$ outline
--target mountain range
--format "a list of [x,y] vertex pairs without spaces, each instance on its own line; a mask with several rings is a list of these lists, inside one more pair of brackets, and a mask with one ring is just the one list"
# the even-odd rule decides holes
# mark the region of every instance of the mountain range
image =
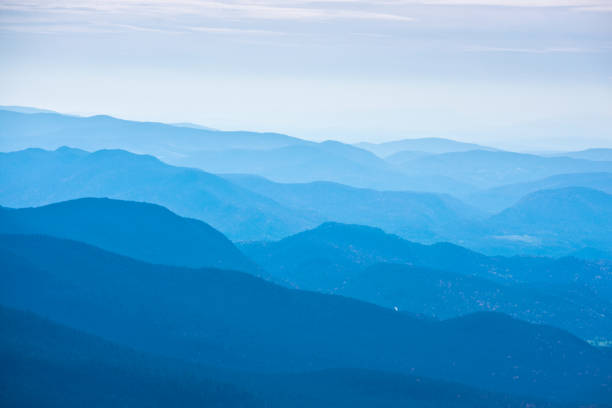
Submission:
[[467,203],[477,208],[493,213],[499,212],[515,204],[522,198],[528,194],[536,192],[540,190],[550,190],[571,187],[584,187],[602,191],[612,195],[612,172],[604,172],[602,173],[580,173],[560,174],[530,182],[504,185],[504,186],[478,191],[461,198]]
[[422,177],[409,177],[394,169],[388,163],[369,152],[350,145],[332,141],[317,143],[273,133],[240,132],[227,132],[149,122],[137,122],[118,119],[107,116],[77,117],[51,113],[25,113],[0,110],[0,151],[11,151],[34,147],[53,149],[66,146],[87,150],[122,149],[137,153],[154,155],[172,164],[190,166],[217,173],[230,172],[245,172],[270,177],[275,180],[296,182],[326,180],[351,184],[361,187],[376,187],[398,189],[424,189],[428,185],[444,186],[449,189],[456,188],[458,183],[451,179],[437,176],[425,181]]
[[560,154],[560,155],[568,157],[583,159],[598,161],[612,161],[612,149],[608,148],[593,148],[584,150],[572,152],[565,152]]
[[0,151],[10,151],[33,147],[53,149],[68,145],[77,148],[89,150],[112,149],[124,149],[139,153],[153,154],[165,159],[181,156],[193,150],[202,149],[258,148],[263,149],[280,147],[303,142],[299,139],[275,133],[238,132],[226,132],[177,126],[154,122],[138,122],[119,119],[104,115],[86,117],[72,116],[49,112],[26,113],[13,111],[0,110]]
[[277,239],[340,217],[340,221],[364,223],[408,232],[414,238],[431,239],[443,225],[462,222],[478,216],[479,212],[448,196],[428,193],[386,192],[355,188],[332,183],[288,184],[273,183],[261,178],[245,176],[218,176],[195,169],[170,166],[153,157],[116,150],[104,150],[91,153],[76,149],[61,148],[54,151],[35,149],[0,154],[0,205],[8,207],[27,207],[84,197],[103,197],[150,202],[164,206],[181,215],[203,220],[235,240]]
[[7,207],[24,207],[37,206],[84,197],[104,197],[136,201],[144,201],[164,206],[180,215],[203,220],[233,239],[256,239],[280,237],[316,224],[284,208],[274,201],[237,186],[217,176],[195,169],[183,168],[170,166],[151,156],[137,155],[119,150],[104,150],[91,153],[76,149],[61,148],[55,151],[32,149],[17,152],[0,154],[0,183],[3,187],[0,191],[0,204]]
[[[176,266],[207,267],[241,270],[290,287],[348,296],[404,311],[436,318],[448,318],[479,311],[501,311],[523,320],[556,325],[587,339],[602,338],[612,330],[611,304],[604,300],[612,291],[612,276],[600,276],[602,265],[583,261],[492,258],[449,244],[424,245],[411,242],[370,227],[329,223],[274,243],[243,243],[239,245],[253,261],[249,260],[222,234],[201,221],[179,217],[162,207],[153,204],[106,199],[87,198],[58,203],[36,208],[14,209],[0,208],[0,234],[41,234],[81,241],[120,254],[152,263]],[[557,284],[544,291],[540,283],[556,270]],[[581,271],[581,278],[577,283],[573,275],[561,275],[565,271]],[[580,307],[576,306],[576,299],[580,299]]]
[[404,162],[397,161],[393,163],[404,172],[413,175],[451,177],[459,181],[477,187],[473,190],[486,189],[500,186],[506,184],[512,184],[532,181],[560,174],[575,173],[612,172],[612,162],[606,161],[595,161],[566,157],[545,157],[529,154],[500,151],[477,150],[462,152],[453,152],[422,157],[410,158]]
[[437,154],[453,152],[459,152],[475,150],[497,150],[495,149],[472,143],[460,142],[443,138],[429,137],[421,138],[406,139],[388,142],[378,143],[369,143],[367,142],[357,143],[356,146],[372,152],[381,157],[387,157],[405,152],[415,152],[429,154]]
[[500,311],[525,320],[561,327],[587,339],[608,336],[612,328],[610,295],[612,297],[612,264],[593,263],[572,258],[556,259],[524,257],[489,257],[455,245],[443,243],[428,245],[415,243],[370,227],[327,223],[315,229],[289,237],[277,242],[243,243],[239,245],[241,250],[268,273],[269,279],[290,287],[348,296],[419,315],[447,318],[478,311]]
[[143,263],[76,242],[41,236],[1,235],[0,252],[2,265],[0,297],[2,305],[33,312],[58,323],[139,350],[196,364],[273,373],[347,367],[395,372],[461,382],[487,390],[554,400],[601,402],[610,401],[611,356],[606,350],[595,348],[559,329],[525,323],[496,313],[482,313],[440,322],[418,319],[403,313],[341,297],[285,289],[240,272],[211,269],[189,269]]
[[422,407],[427,408],[612,408],[612,149],[529,154],[434,137],[350,144],[333,140],[311,141],[273,132],[225,131],[190,123],[137,122],[103,115],[84,117],[30,107],[0,105],[0,406],[92,407],[183,407],[300,408]]
[[417,404],[421,407],[520,408],[526,403],[545,408],[561,406],[532,398],[523,398],[473,389],[458,384],[411,376],[367,370],[334,369],[296,374],[255,374],[229,371],[146,354],[53,322],[31,313],[0,307],[0,357],[3,363],[0,372],[4,387],[0,393],[0,401],[3,406],[43,406],[79,407],[92,405],[98,407],[130,406],[135,407],[164,407],[170,405],[179,405],[183,407],[302,407],[403,407]]
[[514,243],[519,251],[526,252],[531,248],[532,253],[543,247],[549,248],[549,253],[562,254],[571,248],[578,250],[587,247],[606,249],[612,248],[612,195],[596,190],[583,187],[569,187],[553,190],[541,190],[528,194],[512,206],[493,216],[487,220],[487,228],[493,231],[493,236],[497,241],[504,240],[506,251],[510,252],[512,247],[508,242]]
[[[329,182],[297,183],[277,183],[252,175],[215,175],[196,169],[177,167],[166,164],[153,157],[119,150],[104,150],[91,153],[77,149],[61,148],[55,151],[35,149],[0,154],[0,205],[8,207],[28,207],[85,197],[103,197],[159,204],[180,215],[204,221],[235,241],[273,240],[282,238],[327,222],[339,222],[376,226],[409,239],[427,243],[449,241],[490,254],[533,254],[560,256],[591,248],[604,254],[612,248],[606,217],[598,216],[610,210],[610,201],[604,192],[595,193],[593,189],[537,190],[497,215],[491,216],[451,196],[431,193],[384,191],[356,188]],[[606,188],[610,173],[587,173],[553,178],[531,185],[512,186],[501,192],[501,196],[514,197],[521,191],[530,191],[540,186],[548,186],[580,184]],[[534,220],[547,220],[548,226],[536,230]],[[581,225],[580,231],[571,230],[570,225]],[[512,213],[524,215],[510,219],[507,215]],[[569,222],[567,216],[575,217]]]
[[[105,116],[80,117],[49,113],[28,113],[0,110],[0,151],[11,151],[34,147],[53,149],[66,146],[88,150],[121,149],[141,154],[151,154],[173,165],[190,166],[214,173],[244,173],[262,176],[277,182],[294,183],[329,181],[357,187],[381,190],[408,190],[447,193],[463,197],[480,190],[510,184],[529,182],[563,173],[612,172],[612,163],[602,151],[555,157],[542,156],[501,151],[488,147],[435,138],[410,139],[376,145],[368,144],[351,145],[331,140],[319,143],[275,133],[263,133],[240,131],[222,131],[149,122],[128,121]],[[368,148],[386,157],[380,150],[392,154],[387,161],[368,150]]]

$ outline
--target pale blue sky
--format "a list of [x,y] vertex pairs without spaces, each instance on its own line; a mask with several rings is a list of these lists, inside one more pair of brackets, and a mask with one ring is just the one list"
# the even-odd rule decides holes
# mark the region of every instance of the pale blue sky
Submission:
[[295,0],[177,1],[0,0],[0,104],[27,105],[80,114],[104,113],[128,119],[174,122],[190,121],[217,128],[278,131],[314,140],[381,141],[404,137],[443,136],[521,150],[551,150],[612,145],[612,0],[354,0]]

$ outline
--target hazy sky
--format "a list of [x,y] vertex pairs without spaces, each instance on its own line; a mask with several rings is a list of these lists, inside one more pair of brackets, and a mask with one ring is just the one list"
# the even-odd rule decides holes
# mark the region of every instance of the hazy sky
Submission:
[[0,104],[27,105],[80,114],[108,114],[124,118],[173,122],[193,122],[222,129],[272,130],[315,140],[330,139],[384,141],[403,137],[442,136],[524,150],[577,148],[612,145],[612,0],[309,0],[245,0],[223,1],[189,0],[166,1],[110,0],[0,0]]

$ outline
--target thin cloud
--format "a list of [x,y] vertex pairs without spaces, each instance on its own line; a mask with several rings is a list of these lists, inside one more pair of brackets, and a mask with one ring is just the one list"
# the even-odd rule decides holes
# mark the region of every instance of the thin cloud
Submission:
[[282,35],[286,35],[286,33],[277,31],[250,29],[231,28],[225,27],[212,27],[198,26],[196,27],[186,27],[185,29],[190,31],[203,32],[215,34],[228,34],[261,35],[271,36]]
[[440,5],[463,6],[477,6],[500,7],[542,8],[548,7],[591,8],[610,6],[610,0],[415,0],[413,1],[401,1],[395,4],[413,4]]
[[471,52],[482,52],[505,53],[518,53],[539,54],[562,53],[591,53],[600,51],[590,48],[566,47],[533,48],[500,47],[482,46],[471,46],[464,48],[464,51]]
[[304,20],[343,19],[399,21],[406,22],[413,21],[412,17],[394,13],[333,7],[310,7],[308,1],[301,8],[294,1],[293,6],[279,5],[274,2],[246,1],[226,1],[228,2],[202,0],[154,1],[122,0],[124,1],[109,0],[104,2],[81,0],[66,0],[64,1],[29,1],[24,2],[4,1],[0,6],[0,10],[31,13],[58,12],[103,13],[118,15],[130,15],[134,17],[153,15],[175,16],[179,15],[216,18],[259,19],[278,20]]

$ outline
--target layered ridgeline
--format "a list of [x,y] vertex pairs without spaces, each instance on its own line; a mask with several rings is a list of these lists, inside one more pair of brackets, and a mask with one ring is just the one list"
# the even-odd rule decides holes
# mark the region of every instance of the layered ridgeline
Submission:
[[527,195],[511,207],[494,216],[490,220],[496,230],[507,235],[531,235],[537,237],[562,240],[571,238],[573,242],[579,241],[596,246],[603,245],[612,248],[612,195],[600,191],[582,187],[570,187],[556,190],[541,190]]
[[199,170],[170,166],[151,156],[139,155],[119,150],[104,150],[92,153],[70,148],[62,148],[55,151],[32,149],[11,153],[0,153],[0,183],[3,187],[0,191],[0,205],[11,207],[25,207],[49,204],[55,202],[86,197],[101,197],[148,202],[164,206],[180,215],[203,220],[233,239],[247,239],[281,237],[314,224],[309,218],[288,210],[274,201],[242,188],[214,175]]
[[528,321],[556,325],[587,339],[608,338],[612,328],[612,304],[609,300],[612,296],[612,265],[608,263],[592,263],[572,258],[557,259],[524,257],[490,257],[450,244],[421,245],[371,227],[327,223],[315,229],[292,236],[277,242],[244,243],[239,246],[250,258],[263,267],[274,281],[292,287],[349,296],[410,313],[445,318],[478,311],[500,311]]
[[177,157],[194,150],[243,148],[266,149],[281,147],[306,142],[299,139],[275,133],[237,132],[222,132],[213,130],[152,122],[139,122],[118,119],[103,115],[88,117],[71,116],[48,111],[40,112],[30,110],[18,112],[13,109],[0,109],[0,149],[6,151],[35,147],[54,149],[66,145],[88,150],[111,149],[125,149],[137,152],[153,154],[163,157]]
[[566,157],[546,157],[535,155],[502,151],[482,150],[470,150],[472,151],[456,152],[421,156],[399,152],[385,159],[407,174],[426,176],[450,177],[480,189],[485,189],[510,184],[528,182],[560,174],[594,172],[612,172],[612,161],[597,161]]
[[612,172],[612,163],[606,150],[572,153],[567,156],[550,157],[501,151],[478,145],[434,138],[404,140],[377,145],[369,144],[350,145],[334,141],[316,143],[280,134],[249,132],[227,132],[197,127],[174,126],[160,123],[127,121],[106,116],[78,117],[49,113],[25,113],[0,110],[0,150],[8,151],[34,147],[54,149],[64,145],[88,150],[121,149],[154,155],[171,164],[192,166],[214,173],[245,173],[263,176],[274,181],[292,183],[298,182],[329,181],[358,187],[382,190],[410,190],[449,193],[464,197],[478,190],[514,183],[528,182],[564,173]]
[[485,216],[479,211],[448,195],[402,191],[382,191],[356,188],[339,184],[327,182],[299,183],[275,183],[261,177],[249,175],[222,175],[229,181],[251,191],[274,200],[287,208],[315,215],[322,222],[328,221],[375,226],[410,239],[422,241],[433,241],[447,237],[447,231],[467,227],[476,221],[484,220]]
[[207,269],[188,269],[143,263],[76,242],[41,236],[7,235],[0,238],[1,273],[0,298],[4,306],[28,310],[59,323],[141,351],[184,360],[193,363],[264,372],[299,371],[347,367],[388,371],[461,382],[489,390],[575,402],[593,403],[610,401],[611,357],[605,350],[595,348],[565,332],[551,327],[528,324],[499,314],[483,313],[441,322],[421,320],[402,313],[347,298],[286,289],[239,272]]
[[534,193],[540,190],[551,190],[572,187],[584,187],[602,191],[612,195],[612,173],[575,173],[573,174],[561,174],[538,180],[532,182],[512,184],[476,192],[464,198],[465,201],[478,208],[488,211],[497,213],[515,204],[522,198],[530,193]]
[[286,182],[332,181],[362,187],[402,190],[409,189],[428,191],[468,191],[472,188],[446,176],[414,177],[406,174],[372,153],[354,146],[332,141],[317,143],[303,140],[280,134],[249,132],[228,132],[148,122],[127,121],[105,116],[83,117],[68,116],[54,113],[24,113],[0,110],[0,151],[10,151],[34,147],[52,149],[67,146],[88,150],[111,149],[123,149],[138,153],[152,154],[172,164],[196,167],[211,172],[251,173]]
[[157,205],[106,199],[87,198],[35,208],[15,209],[0,209],[0,233],[23,234],[41,234],[81,241],[124,255],[156,264],[197,267],[216,267],[245,271],[291,287],[344,295],[371,302],[387,307],[438,318],[447,318],[478,311],[501,311],[528,321],[556,325],[588,339],[604,337],[612,331],[612,305],[604,300],[612,296],[612,280],[609,276],[610,266],[571,259],[556,260],[527,258],[492,258],[449,244],[423,245],[407,241],[374,228],[330,223],[277,242],[241,244],[242,249],[262,267],[250,261],[222,234],[203,222],[180,217]]
[[550,256],[559,257],[569,255],[585,256],[589,258],[611,259],[612,243],[612,195],[604,191],[609,190],[610,174],[569,175],[536,183],[543,186],[550,185],[551,189],[534,190],[528,185],[517,185],[498,189],[483,193],[484,200],[494,204],[507,201],[498,199],[508,191],[508,197],[517,196],[517,191],[526,190],[527,194],[500,212],[480,220],[475,219],[469,224],[451,225],[438,235],[445,236],[450,242],[456,242],[487,254],[510,255],[518,254],[536,256]]
[[257,268],[221,233],[202,221],[180,217],[161,206],[145,203],[96,198],[87,198],[69,201],[36,208],[14,209],[0,208],[0,233],[23,234],[42,234],[81,241],[120,254],[157,264],[197,267],[213,267],[242,270],[254,272]]
[[579,151],[562,153],[558,155],[569,157],[583,159],[599,161],[612,161],[612,149],[608,148],[593,148]]
[[380,143],[369,143],[367,142],[357,143],[356,146],[372,152],[379,156],[385,158],[400,153],[407,155],[411,152],[416,156],[416,154],[438,154],[454,152],[462,152],[476,150],[486,150],[495,151],[495,149],[476,144],[460,142],[442,138],[429,137],[423,138],[406,139]]
[[354,188],[332,183],[292,184],[288,185],[269,182],[264,179],[249,177],[236,177],[222,178],[199,170],[170,166],[153,157],[134,154],[118,150],[104,150],[91,153],[76,149],[61,148],[54,151],[35,149],[0,154],[0,205],[11,207],[38,206],[60,201],[84,197],[103,197],[150,202],[164,206],[181,215],[203,220],[235,240],[277,239],[316,226],[325,221],[338,221],[367,224],[388,228],[395,232],[404,231],[415,239],[432,239],[447,225],[465,224],[468,220],[479,216],[477,211],[448,196],[428,193],[386,192]]
[[492,253],[503,254],[512,254],[519,253],[535,255],[548,255],[559,256],[583,251],[590,248],[604,253],[612,250],[612,195],[605,192],[584,187],[569,187],[549,190],[540,190],[526,195],[512,206],[486,220],[480,228],[480,237],[472,235],[470,231],[456,231],[454,237],[462,236],[468,240],[470,247]]
[[527,258],[492,258],[449,244],[423,245],[404,240],[375,228],[329,223],[312,230],[275,242],[241,244],[242,249],[262,267],[250,261],[228,240],[220,233],[201,221],[180,217],[157,205],[106,199],[87,198],[35,208],[15,209],[0,209],[0,233],[23,234],[42,234],[82,241],[116,253],[157,264],[197,267],[211,266],[245,271],[291,287],[345,295],[388,307],[439,318],[447,318],[478,311],[501,311],[528,321],[556,325],[588,339],[604,337],[612,330],[611,305],[604,300],[612,296],[612,284],[609,275],[610,265],[567,259],[558,260]]
[[176,406],[187,407],[322,407],[403,407],[418,404],[419,407],[518,408],[528,403],[538,407],[553,408],[558,405],[529,398],[517,397],[482,391],[452,383],[369,370],[335,369],[297,374],[251,374],[232,372],[159,357],[154,357],[50,321],[33,314],[0,307],[0,353],[3,362],[0,371],[5,386],[0,394],[0,402],[4,406],[50,406],[75,407],[90,406],[103,407],[130,406],[135,408]]
[[[382,191],[362,189],[326,182],[295,184],[275,183],[260,177],[244,175],[228,175],[221,177],[195,169],[170,166],[153,157],[134,154],[118,150],[104,150],[92,153],[75,149],[61,148],[55,151],[35,149],[0,154],[0,205],[8,207],[26,207],[85,197],[103,197],[150,202],[164,206],[180,215],[205,221],[234,240],[279,239],[329,221],[376,226],[406,238],[423,242],[451,241],[491,254],[525,254],[559,256],[571,254],[605,257],[612,249],[612,238],[609,233],[611,218],[598,216],[610,212],[610,200],[603,195],[579,189],[550,192],[533,192],[521,202],[495,216],[484,216],[477,210],[450,196],[429,193]],[[608,173],[566,176],[561,185],[584,184],[605,189],[609,180]],[[536,183],[536,186],[555,185],[553,181]],[[539,228],[546,219],[547,228]],[[515,189],[508,196],[516,197]]]

